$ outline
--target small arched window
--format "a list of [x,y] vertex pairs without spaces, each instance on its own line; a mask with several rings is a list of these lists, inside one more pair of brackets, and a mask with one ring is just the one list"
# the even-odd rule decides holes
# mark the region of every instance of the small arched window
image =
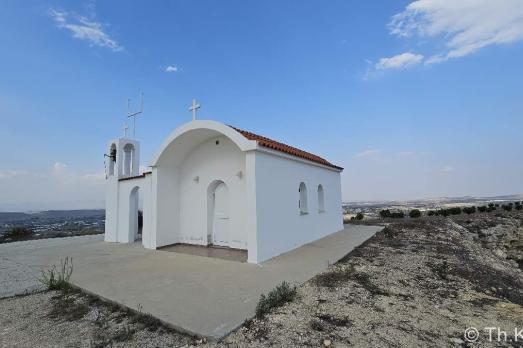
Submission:
[[325,212],[324,197],[324,190],[322,184],[318,185],[317,193],[318,197],[318,212],[321,213]]
[[117,153],[116,146],[115,144],[111,144],[110,151],[109,149],[108,164],[108,175],[110,176],[114,176],[114,173],[116,158]]
[[124,147],[124,161],[123,174],[129,176],[133,172],[134,168],[132,168],[133,159],[134,155],[134,146],[131,144],[126,144]]
[[307,214],[308,212],[307,199],[307,190],[306,186],[304,182],[301,182],[299,186],[299,210],[301,215]]

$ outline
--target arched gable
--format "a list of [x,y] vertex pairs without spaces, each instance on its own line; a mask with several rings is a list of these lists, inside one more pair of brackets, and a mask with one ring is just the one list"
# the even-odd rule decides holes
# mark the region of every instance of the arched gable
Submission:
[[225,136],[238,146],[241,151],[255,150],[257,147],[257,142],[246,138],[240,133],[234,129],[224,124],[215,121],[205,120],[195,120],[181,126],[172,132],[163,144],[151,164],[152,167],[158,166],[171,151],[182,138],[187,144],[183,147],[189,149],[206,140],[221,135]]

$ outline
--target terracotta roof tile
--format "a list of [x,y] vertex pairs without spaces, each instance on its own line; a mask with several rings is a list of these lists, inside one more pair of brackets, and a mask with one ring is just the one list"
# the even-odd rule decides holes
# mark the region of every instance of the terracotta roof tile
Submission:
[[270,149],[278,151],[298,157],[311,161],[340,170],[344,169],[329,162],[321,157],[316,155],[299,149],[288,145],[254,133],[247,131],[242,130],[232,126],[230,127],[242,134],[246,139],[257,141],[259,145]]

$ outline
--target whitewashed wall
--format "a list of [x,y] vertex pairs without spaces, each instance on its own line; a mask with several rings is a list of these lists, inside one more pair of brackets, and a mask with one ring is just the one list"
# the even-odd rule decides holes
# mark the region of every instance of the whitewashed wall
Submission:
[[[256,180],[257,244],[257,262],[261,262],[302,245],[343,229],[341,206],[341,189],[340,172],[320,167],[298,160],[290,160],[268,152],[257,151],[255,155]],[[299,206],[299,187],[301,181],[307,185],[308,203],[308,214],[301,216]],[[317,190],[319,183],[324,187],[325,211],[320,213],[318,209],[318,201]]]
[[[217,180],[223,181],[228,188],[229,208],[229,222],[230,248],[247,249],[247,238],[245,222],[246,210],[245,200],[246,196],[245,183],[245,155],[231,140],[224,136],[217,136],[199,145],[191,151],[179,166],[179,197],[180,203],[179,232],[179,242],[184,243],[207,245],[208,241],[208,187]],[[199,181],[194,181],[197,176]],[[237,176],[241,171],[241,177]]]
[[[207,190],[211,181],[218,180],[225,182],[228,188],[231,205],[229,210],[230,216],[231,247],[244,249],[248,247],[248,241],[256,231],[247,230],[247,225],[253,225],[254,204],[247,202],[246,196],[253,197],[247,194],[246,181],[253,182],[252,178],[248,178],[245,168],[245,151],[256,149],[256,142],[248,140],[231,128],[223,124],[213,121],[196,120],[183,125],[172,133],[166,140],[152,163],[152,200],[154,240],[155,247],[179,243],[207,244]],[[194,181],[195,176],[199,176],[199,182]],[[242,178],[236,175],[242,170]],[[220,146],[215,144],[216,140],[220,140]]]

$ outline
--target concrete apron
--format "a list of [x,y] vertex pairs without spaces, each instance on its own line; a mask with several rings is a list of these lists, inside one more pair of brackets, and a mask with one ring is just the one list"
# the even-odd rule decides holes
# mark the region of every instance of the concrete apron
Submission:
[[34,272],[43,267],[47,267],[67,256],[73,257],[74,271],[70,282],[88,292],[136,311],[151,314],[169,326],[183,332],[212,339],[222,338],[255,314],[255,308],[261,294],[266,293],[283,281],[299,285],[322,271],[379,231],[382,227],[349,225],[343,230],[257,265],[180,253],[143,249],[140,244],[103,243],[101,236],[87,238],[77,237],[54,240],[13,243],[9,249],[6,244],[0,247],[0,256],[13,264],[24,265]]

